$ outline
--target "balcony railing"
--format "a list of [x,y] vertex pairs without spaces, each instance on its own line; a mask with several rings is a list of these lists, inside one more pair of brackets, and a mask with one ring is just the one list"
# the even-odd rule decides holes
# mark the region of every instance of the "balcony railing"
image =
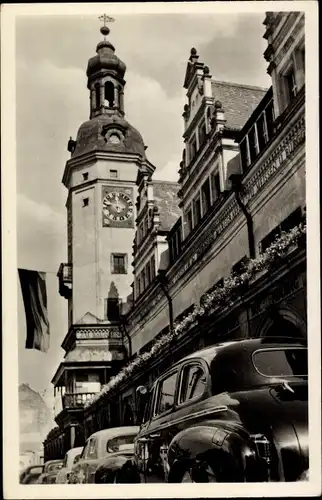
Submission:
[[60,295],[68,299],[71,295],[72,289],[72,264],[65,263],[61,263],[57,274],[59,281],[59,291]]
[[96,393],[92,392],[90,393],[73,393],[67,394],[65,393],[62,397],[63,408],[83,408],[86,402],[92,398]]

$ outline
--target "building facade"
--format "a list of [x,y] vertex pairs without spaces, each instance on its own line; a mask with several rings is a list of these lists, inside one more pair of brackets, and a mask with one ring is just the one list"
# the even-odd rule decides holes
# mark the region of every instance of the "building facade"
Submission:
[[131,298],[122,309],[121,320],[123,327],[122,345],[128,357],[122,361],[123,367],[103,385],[101,389],[86,402],[82,411],[84,438],[100,428],[136,422],[135,388],[140,384],[148,385],[172,363],[194,350],[225,340],[264,335],[306,337],[305,149],[305,65],[304,14],[292,12],[267,13],[264,23],[268,45],[264,55],[273,85],[268,89],[217,81],[212,78],[209,68],[200,62],[196,49],[191,50],[184,81],[188,99],[183,111],[184,127],[184,145],[178,183],[166,183],[153,180],[154,168],[144,160],[137,168],[136,184],[137,194],[135,235],[133,227],[133,278]]

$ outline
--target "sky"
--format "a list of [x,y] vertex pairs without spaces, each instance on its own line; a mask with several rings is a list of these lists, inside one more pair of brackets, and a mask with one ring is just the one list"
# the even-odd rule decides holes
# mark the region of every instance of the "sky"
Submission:
[[[66,262],[67,249],[65,204],[68,193],[61,181],[65,165],[70,156],[66,148],[70,136],[75,139],[79,126],[89,118],[89,97],[86,85],[86,70],[88,59],[94,55],[97,43],[102,39],[99,29],[101,24],[96,15],[82,15],[20,16],[16,18],[16,113],[17,175],[17,243],[18,267],[47,272],[48,311],[51,330],[51,346],[47,354],[24,349],[26,330],[20,287],[18,286],[19,383],[28,383],[34,390],[43,392],[50,402],[53,391],[50,382],[64,354],[60,346],[67,331],[67,301],[59,296],[56,273],[61,262]],[[263,12],[255,14],[159,14],[113,15],[116,21],[110,25],[111,32],[109,37],[116,49],[116,53],[126,64],[125,110],[128,121],[140,131],[148,148],[147,156],[156,167],[155,178],[176,181],[183,148],[183,106],[185,102],[184,75],[191,48],[196,47],[202,63],[209,66],[213,79],[269,87],[271,83],[266,71],[267,65],[263,55],[267,43],[264,39]]]

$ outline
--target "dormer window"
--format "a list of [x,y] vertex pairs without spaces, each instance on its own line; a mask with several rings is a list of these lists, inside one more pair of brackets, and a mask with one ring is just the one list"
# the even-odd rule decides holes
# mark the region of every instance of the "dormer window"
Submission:
[[199,135],[199,149],[201,148],[204,143],[206,139],[206,127],[205,122],[202,122],[200,126],[199,127],[199,131],[198,129]]
[[190,146],[189,151],[190,161],[191,161],[195,158],[197,150],[197,145],[196,140],[194,137],[190,143]]
[[197,197],[194,201],[193,206],[194,204],[194,226],[196,226],[199,222],[201,219],[201,206],[200,197]]
[[243,172],[245,172],[250,164],[251,163],[250,158],[248,143],[248,140],[247,135],[242,141],[240,144],[241,160],[242,164]]
[[258,154],[259,153],[259,149],[258,144],[256,130],[256,126],[254,123],[254,125],[250,130],[248,134],[249,148],[250,158],[251,162],[253,162]]
[[297,93],[297,87],[294,68],[292,65],[284,77],[285,79],[286,85],[287,95],[289,102],[296,97]]
[[204,183],[202,187],[202,203],[203,215],[204,215],[209,211],[210,205],[210,183],[208,178]]
[[212,199],[213,203],[217,200],[220,194],[220,177],[218,172],[214,172],[211,176],[212,194]]

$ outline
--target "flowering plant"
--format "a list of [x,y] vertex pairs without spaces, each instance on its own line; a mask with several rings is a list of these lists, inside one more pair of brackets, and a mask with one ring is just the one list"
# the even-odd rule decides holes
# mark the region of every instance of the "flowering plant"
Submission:
[[175,323],[172,331],[164,334],[158,339],[154,343],[150,351],[140,354],[126,366],[122,368],[118,374],[110,379],[108,383],[102,387],[101,391],[85,404],[85,408],[89,406],[116,387],[129,378],[136,372],[140,370],[146,363],[154,358],[164,347],[169,345],[173,339],[182,333],[196,321],[207,313],[217,305],[221,305],[229,300],[229,305],[234,304],[233,294],[237,292],[241,287],[247,285],[251,279],[255,277],[256,273],[268,268],[272,264],[287,254],[290,248],[299,241],[300,238],[306,234],[306,224],[301,224],[291,229],[289,232],[282,232],[266,250],[257,258],[248,261],[243,272],[237,276],[233,274],[226,278],[222,286],[218,286],[211,292],[204,295],[199,306],[197,306],[183,319],[179,323]]

